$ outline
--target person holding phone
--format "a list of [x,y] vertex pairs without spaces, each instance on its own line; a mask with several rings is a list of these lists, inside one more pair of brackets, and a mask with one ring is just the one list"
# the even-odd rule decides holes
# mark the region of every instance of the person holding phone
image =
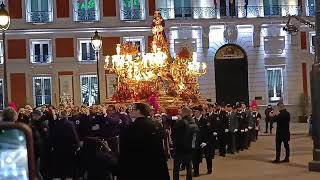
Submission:
[[[282,101],[277,104],[277,107],[279,111],[277,114],[271,113],[270,114],[271,117],[273,117],[273,121],[277,123],[276,138],[276,159],[272,162],[275,163],[281,163],[279,162],[285,163],[289,162],[290,152],[289,142],[290,140],[290,114],[286,109]],[[286,154],[285,159],[281,161],[280,162],[281,146],[282,142],[283,143],[285,148]]]

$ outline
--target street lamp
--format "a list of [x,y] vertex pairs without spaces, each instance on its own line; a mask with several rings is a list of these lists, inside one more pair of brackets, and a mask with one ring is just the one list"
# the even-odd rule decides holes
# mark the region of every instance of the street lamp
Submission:
[[100,80],[99,75],[100,77],[99,72],[99,53],[102,46],[102,38],[98,33],[98,31],[95,31],[95,33],[93,37],[91,39],[92,46],[95,52],[96,56],[97,64],[96,62],[97,66],[97,85],[98,89],[97,98],[99,100],[97,100],[96,104],[100,104],[100,83],[99,78]]
[[10,16],[3,2],[2,2],[0,6],[0,30],[2,31],[3,49],[3,65],[4,73],[3,78],[4,100],[4,107],[7,107],[8,103],[8,90],[7,83],[7,70],[6,53],[6,48],[5,31],[9,28],[10,24]]
[[320,172],[320,113],[319,108],[320,110],[320,44],[319,46],[320,40],[320,1],[316,0],[316,27],[315,25],[316,31],[316,50],[315,52],[316,56],[315,61],[312,67],[311,78],[311,84],[312,106],[312,129],[314,149],[313,150],[313,159],[314,160],[309,163],[309,170],[312,171],[316,171]]

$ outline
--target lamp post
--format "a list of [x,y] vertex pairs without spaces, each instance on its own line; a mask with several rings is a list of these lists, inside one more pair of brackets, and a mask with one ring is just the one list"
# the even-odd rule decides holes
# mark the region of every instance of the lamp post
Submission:
[[95,52],[96,56],[97,64],[96,62],[97,68],[97,89],[98,87],[97,98],[98,99],[96,103],[96,104],[100,104],[100,82],[99,78],[100,80],[99,69],[99,53],[102,46],[102,38],[98,33],[98,31],[95,31],[95,33],[93,37],[91,39],[92,46]]
[[315,52],[316,56],[315,61],[312,67],[311,78],[311,87],[312,115],[312,133],[314,146],[313,153],[313,159],[314,160],[309,163],[309,170],[312,171],[316,171],[320,172],[320,43],[320,1],[316,0],[316,48]]
[[4,93],[3,98],[4,96],[4,102],[3,107],[7,107],[8,103],[8,99],[7,74],[7,67],[6,50],[6,46],[5,31],[9,28],[10,24],[10,17],[8,12],[3,2],[2,2],[0,6],[0,30],[2,31],[3,49],[3,69],[4,73],[3,78],[3,85]]

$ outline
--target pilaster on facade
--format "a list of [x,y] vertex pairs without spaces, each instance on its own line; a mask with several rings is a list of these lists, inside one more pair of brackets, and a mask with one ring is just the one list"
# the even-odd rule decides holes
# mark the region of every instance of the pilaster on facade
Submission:
[[209,40],[210,26],[208,25],[203,25],[202,28],[202,44],[203,54],[206,58],[208,55],[208,51],[210,47],[209,47],[210,45]]
[[254,23],[253,38],[253,47],[260,47],[261,43],[261,28],[262,24],[258,23],[256,23],[255,25]]

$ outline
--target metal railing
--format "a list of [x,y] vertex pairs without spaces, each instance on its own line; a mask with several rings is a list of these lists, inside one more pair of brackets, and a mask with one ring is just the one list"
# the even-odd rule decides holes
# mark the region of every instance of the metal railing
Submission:
[[28,22],[35,23],[45,23],[52,22],[52,12],[50,11],[32,11],[27,13],[28,15]]
[[121,20],[129,21],[136,20],[142,20],[144,19],[145,9],[136,9],[128,8],[126,9],[127,8],[119,10],[121,11]]
[[80,55],[79,53],[80,59],[78,60],[83,61],[96,61],[97,59],[96,54],[94,53],[81,53]]
[[226,17],[246,18],[265,17],[283,17],[289,15],[301,15],[301,6],[278,5],[280,6],[272,6],[268,7],[260,6],[240,6],[228,7],[230,6],[216,8],[214,7],[188,7],[166,8],[160,8],[161,14],[164,19],[189,19],[187,18],[194,19],[210,19]]
[[98,11],[96,10],[79,10],[75,11],[75,21],[86,22],[94,21],[98,21]]
[[34,63],[51,63],[52,57],[51,59],[51,55],[31,55],[31,62]]
[[307,15],[310,16],[315,16],[316,14],[316,7],[314,6],[307,6],[307,13],[308,11]]

